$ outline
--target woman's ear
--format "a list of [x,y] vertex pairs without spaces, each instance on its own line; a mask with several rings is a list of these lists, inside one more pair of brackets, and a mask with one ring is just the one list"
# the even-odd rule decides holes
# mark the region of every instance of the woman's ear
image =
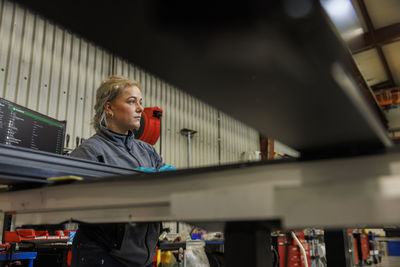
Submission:
[[112,108],[111,103],[112,102],[108,101],[104,103],[104,109],[107,113],[110,112],[111,112],[111,106]]

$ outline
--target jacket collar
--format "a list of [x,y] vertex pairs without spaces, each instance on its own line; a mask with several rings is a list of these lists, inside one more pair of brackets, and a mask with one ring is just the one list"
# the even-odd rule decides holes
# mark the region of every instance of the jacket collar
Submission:
[[118,146],[130,148],[134,139],[134,135],[132,131],[129,131],[127,135],[116,133],[108,129],[101,125],[100,124],[100,128],[97,134],[107,139],[113,143]]

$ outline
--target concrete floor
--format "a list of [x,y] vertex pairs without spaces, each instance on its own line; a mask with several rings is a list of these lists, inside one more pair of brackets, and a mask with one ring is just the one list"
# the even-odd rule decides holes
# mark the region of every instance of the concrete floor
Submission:
[[382,262],[379,264],[373,264],[369,266],[380,267],[400,267],[400,256],[385,256],[382,258]]

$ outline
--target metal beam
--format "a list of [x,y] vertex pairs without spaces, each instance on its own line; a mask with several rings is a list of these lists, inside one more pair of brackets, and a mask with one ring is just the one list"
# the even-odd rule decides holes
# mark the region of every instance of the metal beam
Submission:
[[355,54],[366,50],[371,49],[377,46],[382,46],[400,40],[400,23],[395,24],[378,29],[373,32],[368,32],[351,41],[349,44],[350,49],[353,54]]
[[389,80],[373,85],[372,87],[371,85],[371,89],[375,92],[383,89],[391,88],[394,88],[395,86],[394,81],[390,81]]
[[127,175],[103,179],[96,182],[80,182],[67,185],[49,186],[37,189],[0,193],[0,208],[3,212],[16,211],[16,225],[31,224],[53,224],[72,219],[90,222],[180,221],[197,222],[205,221],[212,222],[255,220],[281,220],[283,228],[295,229],[305,227],[338,228],[394,225],[400,223],[400,213],[395,212],[400,205],[400,150],[391,153],[347,158],[294,162],[277,162],[273,164],[233,165],[229,167],[199,169],[150,174],[145,176]]
[[77,158],[24,148],[0,144],[0,183],[8,185],[10,189],[17,187],[21,184],[32,183],[32,185],[36,184],[37,186],[51,183],[45,179],[50,177],[71,176],[78,176],[84,178],[88,178],[95,179],[100,177],[132,173],[137,172],[131,169],[119,167]]

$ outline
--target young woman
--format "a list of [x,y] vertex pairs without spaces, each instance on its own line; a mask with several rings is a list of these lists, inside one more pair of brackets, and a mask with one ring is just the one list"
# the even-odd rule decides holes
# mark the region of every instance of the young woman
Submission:
[[[141,116],[143,111],[142,96],[139,83],[121,76],[114,75],[104,80],[97,90],[94,119],[93,123],[96,133],[72,152],[70,156],[82,158],[133,169],[140,167],[147,168],[153,168],[157,171],[165,165],[160,156],[151,145],[134,138],[132,130],[140,127]],[[151,266],[152,260],[155,254],[155,247],[157,243],[160,229],[160,223],[137,223],[133,225],[125,223],[110,223],[108,224],[81,224],[74,239],[72,254],[72,267],[95,266],[133,266]]]

